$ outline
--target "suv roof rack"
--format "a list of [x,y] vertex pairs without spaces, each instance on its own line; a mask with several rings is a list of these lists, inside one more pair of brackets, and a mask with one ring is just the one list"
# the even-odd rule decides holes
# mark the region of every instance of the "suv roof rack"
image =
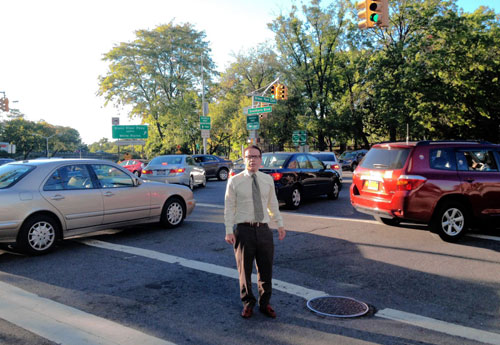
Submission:
[[441,144],[445,143],[456,144],[478,144],[489,145],[493,143],[487,141],[467,140],[440,140],[434,141],[430,140],[426,140],[424,141],[420,141],[415,145],[420,146],[434,144]]

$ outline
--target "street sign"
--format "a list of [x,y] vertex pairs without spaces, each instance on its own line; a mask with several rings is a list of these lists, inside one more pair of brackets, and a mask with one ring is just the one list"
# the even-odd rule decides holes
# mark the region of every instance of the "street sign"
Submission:
[[200,129],[205,130],[210,130],[211,128],[211,118],[208,116],[200,116]]
[[298,131],[294,131],[292,135],[292,140],[294,145],[298,145],[302,146],[306,145],[307,141],[307,132],[304,130],[296,130]]
[[247,117],[247,130],[256,130],[260,128],[260,124],[259,115],[250,115],[248,116]]
[[200,129],[203,130],[210,130],[211,128],[211,127],[210,123],[200,123]]
[[112,127],[112,139],[148,139],[148,125],[116,125]]
[[208,103],[206,102],[204,102],[203,105],[203,115],[208,115],[209,111]]
[[119,117],[112,117],[112,125],[119,125]]
[[250,108],[248,110],[248,114],[258,114],[263,113],[272,112],[272,107],[270,106],[266,106],[268,107],[264,107]]
[[210,130],[204,129],[202,129],[201,132],[201,137],[204,138],[210,138]]
[[253,96],[253,102],[262,102],[272,104],[276,104],[277,102],[277,100],[273,98],[269,97],[261,96]]

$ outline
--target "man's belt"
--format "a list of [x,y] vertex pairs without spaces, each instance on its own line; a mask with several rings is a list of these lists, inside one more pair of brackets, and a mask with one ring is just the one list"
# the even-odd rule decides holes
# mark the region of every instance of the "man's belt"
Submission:
[[259,222],[242,222],[244,223],[239,223],[236,225],[242,225],[250,227],[254,227],[256,228],[262,226],[267,225],[267,223]]

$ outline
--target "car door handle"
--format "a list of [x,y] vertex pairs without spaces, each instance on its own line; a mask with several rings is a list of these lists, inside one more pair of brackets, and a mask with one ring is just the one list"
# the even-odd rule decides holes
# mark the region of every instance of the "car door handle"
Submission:
[[60,195],[61,194],[57,194],[51,197],[52,200],[59,200],[64,199],[64,196]]
[[466,178],[464,178],[465,181],[471,183],[476,179],[469,177]]
[[110,191],[106,191],[104,194],[104,196],[109,196],[107,197],[112,196],[114,195],[114,193]]

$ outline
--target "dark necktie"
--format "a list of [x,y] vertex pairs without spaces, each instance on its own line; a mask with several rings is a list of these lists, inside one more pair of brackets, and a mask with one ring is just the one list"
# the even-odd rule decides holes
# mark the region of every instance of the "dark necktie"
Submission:
[[254,210],[255,221],[258,222],[262,222],[262,221],[264,217],[262,205],[262,201],[259,187],[256,174],[252,174],[252,196],[253,200]]

